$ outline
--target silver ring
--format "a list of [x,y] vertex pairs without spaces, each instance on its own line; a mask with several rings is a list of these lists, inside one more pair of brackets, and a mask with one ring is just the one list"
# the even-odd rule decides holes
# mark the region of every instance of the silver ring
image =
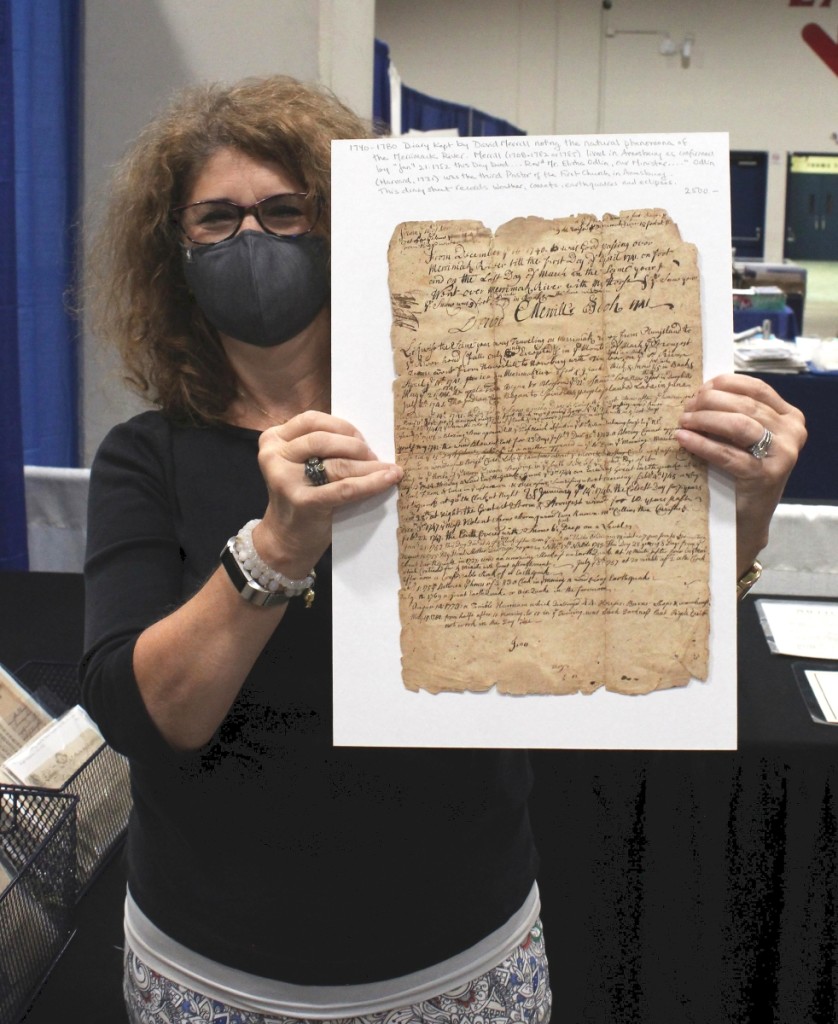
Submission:
[[315,456],[306,460],[304,467],[305,474],[314,486],[321,486],[328,483],[328,479],[323,461],[321,458]]
[[766,428],[762,436],[757,442],[750,446],[747,450],[754,458],[760,460],[766,457],[773,440],[773,435],[771,431]]

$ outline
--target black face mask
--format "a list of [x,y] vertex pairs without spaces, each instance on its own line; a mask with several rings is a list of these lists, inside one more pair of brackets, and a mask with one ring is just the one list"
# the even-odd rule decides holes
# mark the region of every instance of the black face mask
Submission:
[[207,318],[221,333],[246,343],[262,347],[272,347],[293,338],[312,322],[328,301],[330,290],[327,243],[322,237],[308,235],[290,238],[247,229],[226,240],[209,246],[198,246],[184,251],[184,275],[200,308]]

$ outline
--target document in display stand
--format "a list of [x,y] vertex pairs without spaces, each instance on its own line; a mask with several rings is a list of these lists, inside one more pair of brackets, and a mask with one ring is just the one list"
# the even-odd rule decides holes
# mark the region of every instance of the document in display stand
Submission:
[[83,767],[104,744],[104,740],[98,729],[81,706],[76,705],[50,724],[5,761],[3,766],[20,784],[59,790],[77,771]]
[[811,662],[795,662],[792,667],[805,703],[813,721],[819,724],[838,725],[838,662],[819,663]]
[[21,684],[8,669],[0,665],[0,763],[13,754],[45,727],[52,722],[53,718]]
[[756,602],[756,610],[771,653],[838,662],[838,602],[773,599],[760,598]]
[[[20,784],[20,780],[4,769],[3,762],[22,748],[53,721],[52,717],[29,693],[8,669],[0,664],[0,784]],[[0,894],[6,889],[16,875],[16,869],[4,856],[0,848]]]

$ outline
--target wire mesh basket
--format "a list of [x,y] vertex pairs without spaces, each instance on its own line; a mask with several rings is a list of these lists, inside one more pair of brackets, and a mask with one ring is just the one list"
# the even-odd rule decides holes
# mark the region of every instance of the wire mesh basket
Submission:
[[[78,895],[84,893],[125,834],[132,803],[127,759],[105,744],[97,750],[67,781],[58,792],[78,796]],[[17,678],[52,715],[61,715],[80,701],[80,691],[77,665],[62,663],[29,661],[16,671]]]
[[72,914],[77,892],[76,854],[76,812],[78,798],[74,795],[47,790],[0,784],[0,1024],[17,1024],[72,936]]

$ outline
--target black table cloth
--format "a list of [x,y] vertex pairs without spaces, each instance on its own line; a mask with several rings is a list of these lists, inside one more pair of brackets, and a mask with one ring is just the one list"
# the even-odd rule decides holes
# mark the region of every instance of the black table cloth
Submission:
[[[830,1024],[836,1021],[838,874],[836,847],[838,729],[812,723],[791,670],[793,659],[770,655],[751,598],[739,605],[739,752],[534,751],[536,779],[531,812],[541,848],[543,916],[554,991],[556,1024]],[[125,871],[118,855],[82,899],[77,912],[78,932],[27,1017],[27,1024],[52,1024],[75,1014],[87,1024],[125,1024],[120,994],[121,921]],[[14,669],[27,660],[76,661],[80,653],[83,610],[80,577],[70,574],[0,573],[0,661]]]
[[834,1024],[836,1018],[838,867],[836,848],[838,728],[812,723],[791,668],[796,659],[770,655],[750,597],[739,606],[739,750],[735,752],[535,752],[537,787],[532,809],[545,860],[541,876],[546,937],[557,1009],[553,1019],[594,1024],[728,1024]]

